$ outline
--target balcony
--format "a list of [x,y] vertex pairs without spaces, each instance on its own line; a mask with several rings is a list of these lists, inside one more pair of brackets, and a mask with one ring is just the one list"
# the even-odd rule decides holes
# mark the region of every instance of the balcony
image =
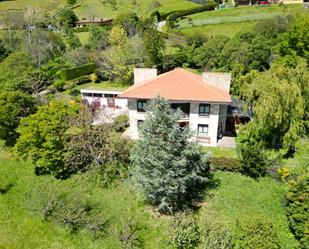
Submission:
[[181,119],[189,119],[190,111],[190,103],[171,103],[171,108],[174,113],[176,113],[179,108],[181,111]]

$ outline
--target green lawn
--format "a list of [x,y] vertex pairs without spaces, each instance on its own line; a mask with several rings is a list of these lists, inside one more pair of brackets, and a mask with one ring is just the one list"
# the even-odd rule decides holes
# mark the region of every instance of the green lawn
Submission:
[[214,147],[204,147],[203,150],[205,152],[211,152],[214,158],[215,157],[223,157],[232,158],[236,158],[238,157],[237,152],[237,150],[233,148]]
[[212,197],[207,197],[205,204],[199,212],[199,217],[201,217],[201,221],[203,224],[203,220],[218,221],[228,224],[235,229],[237,225],[236,222],[239,219],[256,215],[262,215],[272,221],[282,244],[282,248],[297,248],[298,243],[295,239],[293,235],[289,230],[286,216],[285,215],[285,208],[283,203],[283,199],[286,192],[286,186],[282,183],[278,183],[273,179],[266,177],[257,181],[245,176],[243,176],[238,173],[216,172],[215,177],[219,183],[219,187],[207,194]]
[[81,44],[83,45],[87,44],[88,39],[89,35],[89,32],[82,32],[76,33],[78,32],[74,33],[77,35],[80,40]]
[[[148,15],[153,11],[149,9],[149,5],[153,0],[137,0],[136,2],[141,4],[138,6],[133,6],[132,0],[117,0],[117,6],[115,10],[112,9],[110,5],[103,6],[102,0],[83,0],[79,2],[76,8],[74,8],[75,13],[77,14],[79,18],[87,18],[91,16],[94,16],[98,18],[111,17],[115,17],[121,13],[126,12],[135,11],[139,15]],[[4,1],[0,2],[0,15],[5,13],[7,10],[18,9],[24,9],[28,7],[33,7],[39,9],[43,12],[46,11],[51,12],[57,9],[64,8],[66,0],[16,0],[14,1]],[[165,1],[160,1],[161,5],[159,9],[160,12],[166,12],[180,9],[193,7],[198,5],[192,2],[185,0],[163,0]]]
[[[287,5],[281,6],[277,5],[267,6],[246,6],[234,8],[230,8],[221,10],[204,12],[188,16],[184,19],[180,20],[177,26],[173,31],[179,33],[187,34],[191,34],[197,32],[204,34],[208,36],[212,36],[218,34],[224,34],[231,37],[235,35],[238,31],[248,30],[254,26],[258,20],[267,19],[280,15],[286,15],[292,12],[301,11],[304,6],[297,4],[295,5]],[[190,18],[193,20],[191,25],[188,20]]]
[[[106,248],[111,249],[121,248],[118,239],[121,223],[131,216],[144,227],[141,237],[147,249],[168,248],[167,239],[167,232],[171,229],[170,225],[171,217],[157,215],[149,206],[145,205],[142,195],[131,187],[130,183],[126,181],[118,184],[111,188],[103,189],[92,175],[77,175],[66,181],[57,180],[48,176],[35,176],[33,166],[28,163],[14,160],[11,155],[5,150],[0,153],[0,181],[10,181],[14,183],[13,188],[8,192],[0,196],[0,248],[12,249],[33,248],[77,248]],[[225,222],[230,225],[231,229],[235,229],[237,219],[250,215],[263,215],[272,221],[284,248],[295,248],[298,244],[288,229],[283,202],[283,198],[286,190],[286,185],[267,177],[257,181],[237,173],[217,172],[213,174],[219,185],[205,195],[205,200],[196,214],[202,225],[205,220]],[[33,202],[29,194],[41,185],[40,189],[47,187],[47,183],[62,189],[85,191],[97,205],[97,209],[101,216],[109,221],[108,235],[100,239],[95,239],[86,231],[73,235],[64,227],[53,223],[44,221],[36,214],[30,212],[28,206]],[[235,151],[231,150],[212,149],[215,154],[235,156]]]

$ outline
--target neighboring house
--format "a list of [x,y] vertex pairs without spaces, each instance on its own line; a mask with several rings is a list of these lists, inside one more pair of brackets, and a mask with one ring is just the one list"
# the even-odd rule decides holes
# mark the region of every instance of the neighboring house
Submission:
[[178,68],[166,73],[157,76],[157,69],[134,69],[134,85],[118,96],[119,98],[128,100],[130,127],[127,133],[132,139],[137,139],[139,127],[145,119],[145,107],[149,101],[157,96],[160,96],[168,100],[175,111],[179,108],[182,110],[182,117],[179,121],[179,126],[189,126],[195,133],[194,140],[206,146],[217,146],[218,138],[224,134],[225,130],[227,114],[227,108],[231,101],[231,98],[229,94],[231,78],[231,75],[226,73],[214,73],[206,72],[201,76],[186,70]]
[[121,99],[117,98],[119,94],[123,93],[119,91],[99,90],[85,89],[82,89],[81,92],[82,98],[84,102],[97,108],[98,109],[103,108],[101,109],[109,108],[113,108],[126,109],[129,102],[125,99]]
[[85,19],[75,22],[75,26],[78,27],[84,27],[88,25],[94,25],[98,26],[109,25],[112,23],[113,19],[96,19],[90,20]]

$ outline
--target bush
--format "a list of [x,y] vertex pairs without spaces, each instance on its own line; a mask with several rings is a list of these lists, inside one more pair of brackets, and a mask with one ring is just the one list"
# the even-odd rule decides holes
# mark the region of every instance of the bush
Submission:
[[69,228],[71,233],[76,233],[85,228],[89,232],[93,233],[96,237],[100,234],[105,234],[107,222],[100,217],[96,209],[98,204],[93,202],[90,198],[90,193],[89,195],[90,188],[86,189],[85,187],[79,188],[77,187],[80,183],[78,178],[67,181],[56,181],[49,178],[43,178],[40,182],[33,186],[32,190],[28,194],[26,204],[30,211],[38,215],[46,222],[52,222]]
[[94,73],[95,69],[96,69],[96,65],[92,63],[93,64],[87,64],[80,66],[68,69],[64,69],[60,71],[60,75],[63,80],[69,80],[77,78],[84,75],[88,75],[92,73]]
[[210,248],[214,248],[227,249],[234,248],[234,239],[232,234],[228,227],[224,224],[216,223],[212,223],[206,222],[205,227],[202,235],[203,239],[202,247],[201,248],[209,249]]
[[112,125],[113,129],[117,132],[124,132],[129,126],[129,119],[127,115],[121,115],[117,117],[116,117]]
[[234,158],[220,157],[218,158],[212,158],[211,167],[212,167],[212,171],[225,171],[236,172],[240,172],[241,170],[241,165],[239,160]]
[[76,33],[89,32],[89,27],[87,26],[83,26],[85,27],[76,27],[74,30]]
[[267,159],[263,147],[260,143],[249,143],[251,144],[246,144],[240,147],[241,159],[240,161],[241,165],[241,173],[250,177],[255,178],[261,177],[266,175],[267,171]]
[[63,89],[66,83],[64,80],[58,80],[54,82],[53,85],[57,91],[63,91]]
[[273,224],[262,216],[255,217],[247,217],[240,221],[238,221],[237,227],[238,229],[235,244],[235,248],[240,249],[274,249],[281,248],[279,239],[276,232],[273,227]]
[[196,218],[192,217],[192,215],[180,215],[175,217],[172,226],[171,226],[173,230],[171,235],[170,242],[173,247],[173,248],[180,249],[190,249],[195,248],[199,245],[200,241],[200,232],[197,220]]
[[299,241],[301,245],[301,248],[309,248],[309,174],[301,175],[296,182],[292,181],[290,184],[290,189],[286,197],[287,207],[287,214],[289,225],[291,230]]

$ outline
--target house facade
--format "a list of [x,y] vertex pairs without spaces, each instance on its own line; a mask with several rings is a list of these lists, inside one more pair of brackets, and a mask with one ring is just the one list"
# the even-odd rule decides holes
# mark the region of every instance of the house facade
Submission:
[[130,125],[127,135],[133,139],[138,139],[139,135],[139,129],[145,119],[145,108],[148,102],[157,96],[161,96],[169,101],[172,109],[176,111],[179,108],[182,112],[182,117],[178,122],[180,126],[189,126],[194,133],[193,140],[205,146],[217,146],[218,137],[224,135],[227,115],[227,108],[231,101],[229,93],[231,78],[231,74],[219,73],[205,73],[201,76],[180,68],[175,69],[171,71],[158,76],[155,68],[149,69],[134,69],[134,85],[122,93],[117,96],[121,99],[126,99],[128,104]]
[[101,109],[110,108],[126,109],[128,105],[128,103],[127,99],[123,99],[117,98],[119,94],[123,93],[119,91],[103,90],[85,89],[81,89],[81,93],[83,101],[90,105],[92,105],[98,108],[98,109],[103,108]]

